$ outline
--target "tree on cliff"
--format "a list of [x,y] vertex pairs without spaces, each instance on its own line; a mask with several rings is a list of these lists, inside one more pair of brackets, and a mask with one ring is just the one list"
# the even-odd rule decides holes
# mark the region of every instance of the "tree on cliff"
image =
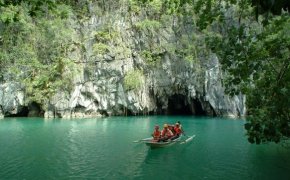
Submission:
[[271,6],[264,9],[265,5],[265,0],[262,4],[256,4],[256,9],[261,9],[257,12],[265,14],[262,16],[258,16],[258,20],[259,27],[251,27],[245,23],[241,23],[237,26],[231,26],[229,31],[228,36],[220,39],[219,43],[220,49],[215,52],[220,56],[223,67],[228,74],[225,80],[225,84],[229,93],[232,94],[242,92],[248,97],[246,103],[248,111],[247,123],[244,125],[247,132],[249,142],[259,144],[262,142],[278,142],[290,138],[290,48],[290,17],[289,12],[280,8],[290,8],[286,1],[272,1]]
[[247,123],[245,125],[247,132],[249,142],[258,144],[262,142],[272,141],[277,142],[290,137],[290,61],[290,18],[288,13],[282,15],[272,18],[259,34],[255,30],[252,35],[247,35],[245,30],[241,27],[232,30],[231,36],[225,42],[225,38],[221,43],[221,47],[226,48],[224,51],[219,53],[222,58],[223,67],[229,74],[226,80],[226,85],[230,94],[241,92],[247,95],[247,101],[246,103],[248,111]]
[[[246,127],[249,142],[259,144],[262,142],[279,142],[282,140],[290,138],[290,47],[290,15],[289,17],[290,3],[288,0],[267,0],[263,1],[253,0],[225,0],[221,1],[207,0],[199,0],[195,1],[185,0],[164,0],[162,9],[167,8],[166,12],[170,12],[175,15],[188,16],[197,16],[196,23],[201,32],[207,34],[207,45],[212,51],[218,55],[223,68],[225,72],[224,83],[227,92],[231,95],[237,94],[241,92],[247,96],[247,103],[248,114]],[[226,13],[232,11],[234,7],[236,13],[236,20],[232,17],[233,22],[225,16]],[[141,3],[147,3],[157,0],[135,0]],[[188,14],[187,7],[194,9],[193,14]],[[210,28],[214,23],[218,30],[214,30]],[[252,22],[256,21],[255,26],[251,27]]]

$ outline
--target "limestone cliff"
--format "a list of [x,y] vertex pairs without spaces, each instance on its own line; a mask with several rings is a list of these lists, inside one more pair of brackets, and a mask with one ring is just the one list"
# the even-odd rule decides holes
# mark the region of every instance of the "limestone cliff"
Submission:
[[[23,89],[20,84],[7,82],[0,85],[0,116],[7,116],[24,115],[33,116],[42,115],[47,118],[62,117],[87,117],[107,115],[131,115],[154,114],[165,114],[172,115],[176,114],[222,116],[245,116],[245,97],[242,95],[231,97],[225,94],[221,79],[223,75],[217,57],[205,46],[203,34],[197,30],[193,20],[177,18],[173,16],[156,17],[156,20],[147,21],[147,17],[142,9],[138,13],[134,13],[124,6],[105,13],[98,13],[97,4],[89,4],[90,15],[81,19],[75,17],[71,19],[74,25],[76,43],[72,52],[70,52],[69,58],[74,60],[79,68],[74,80],[73,89],[70,93],[58,92],[55,96],[51,97],[48,105],[36,104],[32,102],[24,103]],[[131,86],[126,82],[126,78],[136,84],[136,86]],[[129,76],[137,72],[137,76]]]

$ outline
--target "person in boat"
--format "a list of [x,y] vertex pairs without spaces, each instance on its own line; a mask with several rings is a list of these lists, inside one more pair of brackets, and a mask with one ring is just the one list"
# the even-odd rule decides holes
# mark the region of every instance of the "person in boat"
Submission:
[[183,134],[184,132],[180,121],[177,121],[177,123],[179,124],[179,128]]
[[174,136],[173,135],[173,134],[171,130],[169,129],[167,124],[164,124],[164,127],[162,131],[161,132],[161,137],[158,142],[162,141],[166,141]]
[[152,134],[153,140],[155,141],[159,141],[159,140],[161,136],[161,131],[159,130],[159,126],[157,125],[155,125],[154,130]]
[[172,125],[168,124],[169,131],[170,129],[174,136],[175,134],[174,125]]
[[172,136],[171,140],[178,139],[176,138],[180,137],[181,133],[182,135],[182,129],[181,131],[179,123],[176,123],[174,127],[174,131],[175,133],[173,137]]

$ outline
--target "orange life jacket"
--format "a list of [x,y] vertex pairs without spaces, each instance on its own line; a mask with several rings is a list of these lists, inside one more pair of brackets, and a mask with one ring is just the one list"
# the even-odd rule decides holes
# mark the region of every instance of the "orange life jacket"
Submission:
[[161,133],[158,129],[156,132],[156,129],[153,133],[153,137],[154,139],[158,139],[160,137]]
[[164,129],[163,128],[162,133],[163,138],[165,136],[169,137],[173,136],[173,134],[171,130],[167,129],[168,130]]
[[182,132],[180,128],[178,127],[174,127],[174,132],[175,130],[176,135],[180,135]]
[[175,129],[175,127],[171,125],[170,126],[169,124],[168,129],[172,131],[171,132],[175,135],[176,134]]

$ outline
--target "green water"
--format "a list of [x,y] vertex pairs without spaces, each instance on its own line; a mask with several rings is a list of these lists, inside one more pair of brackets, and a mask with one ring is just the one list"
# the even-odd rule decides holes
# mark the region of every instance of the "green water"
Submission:
[[[0,179],[153,179],[230,179],[290,179],[290,149],[286,149],[274,144],[260,146],[248,144],[243,127],[244,121],[218,118],[187,117],[149,116],[147,117],[116,117],[93,119],[65,120],[47,120],[36,118],[11,118],[0,120]],[[151,149],[141,143],[133,143],[133,141],[147,137],[151,132],[155,124],[173,123],[177,120],[181,121],[185,132],[189,135],[196,134],[196,138],[185,144],[176,144],[167,148]]]

